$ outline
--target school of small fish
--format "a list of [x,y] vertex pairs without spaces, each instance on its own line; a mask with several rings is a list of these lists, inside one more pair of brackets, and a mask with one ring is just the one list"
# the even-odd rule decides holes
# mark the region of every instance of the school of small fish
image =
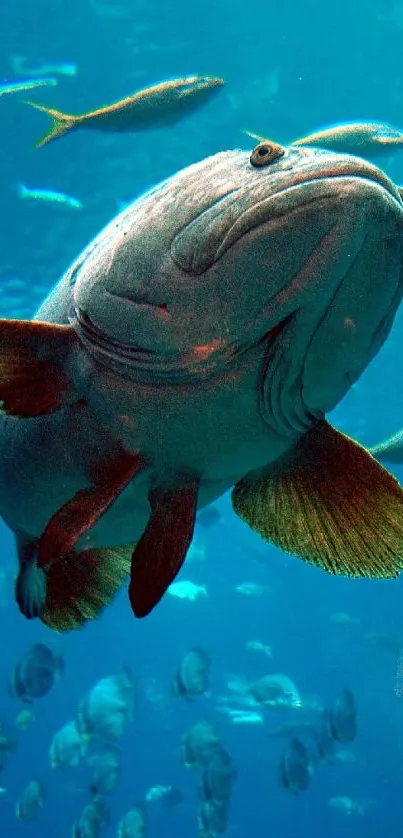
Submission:
[[[222,725],[201,716],[182,734],[181,749],[183,768],[197,772],[199,804],[197,815],[198,835],[211,837],[226,832],[237,775],[237,767],[225,744],[222,728],[226,726],[262,726],[264,736],[285,741],[279,753],[276,779],[284,791],[297,794],[307,790],[321,765],[333,765],[354,761],[354,752],[342,748],[353,743],[357,736],[357,709],[354,694],[346,687],[328,704],[302,696],[294,680],[282,673],[268,674],[250,683],[241,676],[220,676],[225,693],[218,695],[211,689],[210,674],[212,659],[202,647],[194,647],[184,651],[172,676],[170,702],[179,700],[202,704],[210,717],[217,711],[225,715]],[[78,703],[75,716],[51,735],[48,751],[50,768],[65,774],[79,767],[86,770],[88,799],[71,828],[72,838],[98,838],[112,822],[108,802],[119,786],[125,767],[120,742],[127,740],[141,723],[138,707],[138,697],[142,686],[126,665],[117,674],[104,676],[92,685]],[[65,664],[61,655],[44,644],[35,644],[17,661],[9,678],[9,691],[15,700],[31,707],[19,709],[12,724],[0,723],[0,772],[23,748],[24,731],[36,723],[35,705],[39,712],[40,699],[58,687],[59,681],[65,677]],[[174,817],[176,808],[186,797],[182,789],[173,783],[162,783],[157,781],[121,816],[116,828],[117,838],[147,838],[150,807],[161,805],[166,817]],[[40,820],[41,811],[46,804],[47,792],[43,779],[33,775],[15,802],[15,816],[22,822]],[[346,814],[364,814],[376,801],[355,800],[345,797],[331,797],[328,805]],[[270,723],[280,710],[283,722],[275,728]],[[261,648],[260,641],[254,641],[250,648]],[[154,699],[144,690],[144,698]]]

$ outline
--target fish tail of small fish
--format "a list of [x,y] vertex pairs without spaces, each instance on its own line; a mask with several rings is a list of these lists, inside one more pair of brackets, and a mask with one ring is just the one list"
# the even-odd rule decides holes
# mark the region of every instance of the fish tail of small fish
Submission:
[[70,114],[66,114],[56,109],[45,106],[29,100],[25,100],[25,103],[36,109],[45,113],[52,119],[52,124],[50,129],[35,145],[36,149],[42,147],[53,140],[63,136],[75,128],[80,119],[81,118]]
[[19,198],[26,198],[29,194],[29,189],[21,182],[17,182],[15,187],[16,193]]

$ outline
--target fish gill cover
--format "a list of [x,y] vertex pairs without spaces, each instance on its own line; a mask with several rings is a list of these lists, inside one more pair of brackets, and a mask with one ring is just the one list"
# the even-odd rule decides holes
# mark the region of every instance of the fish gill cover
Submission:
[[[50,563],[51,606],[47,623],[65,631],[57,633],[38,619],[26,620],[15,604],[17,563],[14,533],[1,523],[0,608],[0,835],[42,837],[177,838],[260,835],[339,838],[349,827],[358,838],[400,835],[403,817],[401,792],[403,663],[402,581],[336,578],[267,544],[235,515],[226,493],[197,513],[192,543],[188,546],[193,506],[179,535],[187,558],[156,609],[144,620],[134,618],[124,585],[110,606],[92,620],[128,576],[134,544],[114,562],[98,565],[95,547],[79,562]],[[80,282],[80,253],[118,212],[174,174],[219,152],[260,146],[253,156],[253,180],[316,147],[361,155],[384,170],[394,185],[386,203],[395,219],[400,213],[397,187],[403,183],[401,50],[403,11],[401,1],[319,4],[314,0],[247,7],[238,0],[192,4],[121,0],[21,0],[20,4],[2,3],[0,34],[1,183],[0,317],[29,321],[70,264],[71,288]],[[398,433],[393,443],[373,450],[401,481],[403,406],[400,378],[403,321],[400,307],[390,334],[365,371],[326,419],[368,449]],[[216,168],[210,182],[220,192],[208,242],[199,218],[184,218],[198,196],[196,181],[175,214],[181,263],[204,266],[239,226],[248,240],[247,213],[226,190],[225,175]],[[27,443],[16,466],[16,439],[2,434],[0,512],[23,523],[40,475],[37,467],[24,477],[33,450]],[[350,220],[355,222],[354,248],[366,223],[368,252],[387,261],[389,278],[400,275],[401,257],[392,223],[384,239],[371,229],[369,203],[350,214],[331,241],[337,257]],[[297,213],[263,265],[291,264],[298,276],[317,242]],[[47,441],[48,416],[38,419],[50,490],[41,496],[37,519],[55,513],[54,479],[76,453],[79,437],[70,434],[55,458]],[[176,104],[162,95],[147,106],[147,89],[196,76],[217,79],[205,93],[193,82],[183,84]],[[122,276],[124,233],[128,210],[104,264],[115,282]],[[35,617],[46,589],[29,564],[24,609]],[[278,422],[300,422],[302,413],[287,396],[276,402],[261,394],[265,412],[273,404]],[[138,249],[133,268],[124,274],[125,283],[134,277],[146,303],[152,277]],[[348,520],[358,520],[363,496],[371,498],[376,486],[364,479],[360,492],[349,497]],[[231,424],[215,427],[218,454],[250,409],[247,403]],[[293,321],[283,320],[268,342],[285,350],[294,339]],[[169,546],[176,561],[178,508],[185,512],[189,493],[170,509]],[[306,507],[296,491],[291,498],[290,529],[277,540],[285,546]],[[32,407],[44,396],[38,365],[23,392]],[[0,330],[0,388],[16,367],[8,360]],[[59,520],[58,539],[76,549],[70,518]],[[378,350],[391,324],[385,314],[370,332]],[[79,496],[73,516],[96,516],[90,495]],[[249,300],[244,312],[240,304],[236,324],[261,316]],[[35,544],[16,533],[24,557],[36,561]],[[365,311],[364,287],[354,278],[357,317]],[[382,541],[382,498],[377,499],[371,517]],[[89,458],[105,447],[98,425],[89,445]],[[155,261],[164,240],[145,224]],[[68,497],[93,485],[86,479],[65,483]],[[333,332],[327,327],[314,347],[316,362]],[[197,273],[182,278],[194,295],[201,284]],[[18,381],[12,378],[8,398],[21,405]],[[195,334],[204,321],[196,308],[188,321]],[[89,603],[81,594],[88,577],[95,591]],[[277,354],[265,380],[278,382]],[[198,371],[212,347],[198,346]],[[399,278],[387,299],[398,308]],[[243,301],[237,286],[228,285],[228,299]],[[34,149],[53,125],[53,141]],[[126,545],[125,533],[116,526],[115,544]],[[103,461],[97,473],[103,491],[102,476],[112,474]],[[142,109],[129,100],[145,90]],[[35,419],[8,418],[7,428]],[[9,489],[19,476],[24,489],[14,494]],[[342,344],[334,344],[331,355],[336,366]],[[117,325],[116,345],[124,336],[124,320]],[[375,207],[378,186],[367,192]],[[68,595],[71,608],[59,622]],[[258,258],[257,238],[249,253]],[[330,258],[330,247],[315,251]],[[79,549],[87,547],[84,528]]]

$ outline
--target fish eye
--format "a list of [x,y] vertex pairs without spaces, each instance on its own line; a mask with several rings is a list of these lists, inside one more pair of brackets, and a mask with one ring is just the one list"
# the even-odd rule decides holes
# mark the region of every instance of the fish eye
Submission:
[[253,150],[250,157],[250,164],[256,167],[260,167],[268,165],[272,163],[283,156],[285,152],[284,148],[278,144],[267,140],[262,141]]

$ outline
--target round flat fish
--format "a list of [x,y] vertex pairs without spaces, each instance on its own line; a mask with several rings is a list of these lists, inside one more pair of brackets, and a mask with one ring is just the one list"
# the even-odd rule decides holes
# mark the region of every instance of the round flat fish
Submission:
[[355,740],[357,733],[357,712],[355,699],[350,689],[344,689],[328,712],[329,727],[332,735],[335,740],[341,743],[349,743]]
[[290,740],[287,748],[280,761],[279,771],[280,775],[280,780],[284,788],[289,791],[296,794],[307,789],[309,787],[313,770],[312,760],[309,751],[302,741],[295,737]]
[[188,700],[204,693],[209,689],[210,658],[203,649],[196,647],[187,651],[183,657],[174,677],[174,689],[177,695],[182,697]]
[[10,684],[11,694],[23,701],[28,702],[35,698],[42,697],[51,690],[55,682],[64,670],[64,664],[60,655],[56,655],[44,644],[35,644],[21,660],[15,665]]
[[181,568],[193,536],[197,512],[232,488],[233,510],[267,541],[332,573],[379,578],[396,576],[402,570],[403,492],[394,479],[364,449],[326,423],[325,414],[338,403],[385,342],[403,294],[403,205],[399,191],[382,171],[358,158],[298,147],[285,148],[265,142],[251,152],[225,151],[182,170],[126,208],[89,244],[42,305],[33,321],[0,320],[0,513],[15,534],[19,560],[16,596],[21,612],[63,632],[96,617],[130,577],[129,598],[135,615],[142,618],[155,607]]

